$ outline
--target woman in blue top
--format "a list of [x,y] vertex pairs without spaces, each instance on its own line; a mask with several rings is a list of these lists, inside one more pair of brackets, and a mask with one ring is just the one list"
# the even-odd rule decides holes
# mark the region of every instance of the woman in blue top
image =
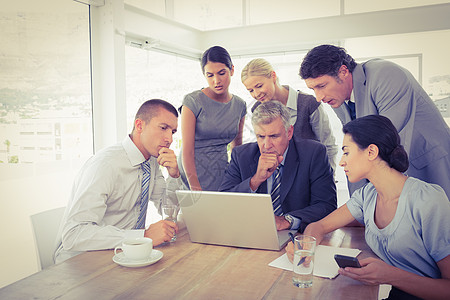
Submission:
[[181,177],[186,188],[193,190],[202,190],[217,191],[222,181],[228,161],[227,146],[231,141],[231,148],[241,144],[246,110],[246,105],[243,99],[229,93],[229,88],[231,77],[235,71],[229,54],[225,48],[214,46],[205,51],[202,56],[201,66],[204,75],[208,83],[208,87],[193,92],[185,96],[181,108],[182,149],[178,159]]
[[[371,181],[355,192],[347,203],[320,221],[311,224],[305,229],[304,234],[315,236],[319,244],[324,235],[336,229],[347,225],[355,220],[365,225],[365,238],[368,245],[381,259],[369,258],[360,260],[361,268],[347,268],[339,270],[340,274],[362,281],[367,284],[389,284],[393,286],[388,299],[415,299],[420,298],[435,299],[450,299],[450,204],[444,190],[436,184],[430,184],[415,178],[405,176],[402,172],[406,171],[409,163],[407,155],[400,143],[400,138],[396,129],[388,118],[380,115],[372,115],[359,118],[344,125],[343,157],[340,162],[350,182],[355,182],[365,178]],[[292,243],[286,249],[289,255],[293,254]]]

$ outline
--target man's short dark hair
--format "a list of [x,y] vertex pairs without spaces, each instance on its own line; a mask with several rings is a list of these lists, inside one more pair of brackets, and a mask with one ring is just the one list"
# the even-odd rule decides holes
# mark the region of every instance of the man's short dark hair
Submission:
[[140,119],[147,123],[155,116],[159,113],[159,109],[163,108],[172,113],[177,117],[178,117],[178,113],[175,107],[167,101],[159,99],[152,99],[146,101],[141,105],[136,114],[135,119]]
[[341,66],[345,65],[351,73],[357,65],[352,57],[348,54],[344,48],[332,45],[320,45],[310,50],[306,55],[301,64],[299,74],[302,79],[315,78],[325,75],[336,77]]

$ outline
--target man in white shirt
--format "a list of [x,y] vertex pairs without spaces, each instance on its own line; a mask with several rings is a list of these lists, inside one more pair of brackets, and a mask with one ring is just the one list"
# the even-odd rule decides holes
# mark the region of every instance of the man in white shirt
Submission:
[[[138,223],[141,208],[145,217],[147,201],[152,201],[160,213],[161,202],[166,198],[166,190],[174,190],[182,183],[178,180],[170,180],[175,188],[168,188],[159,166],[165,167],[172,178],[179,178],[180,175],[175,154],[169,147],[172,142],[172,136],[177,131],[178,114],[176,109],[169,103],[163,100],[153,99],[145,102],[139,109],[136,115],[132,132],[120,143],[102,150],[88,160],[82,168],[75,180],[69,202],[59,230],[57,246],[54,257],[56,262],[62,261],[85,251],[111,249],[117,246],[126,238],[143,236],[152,238],[155,246],[170,240],[178,229],[175,223],[163,220],[140,229]],[[150,177],[148,187],[148,198],[141,203],[141,189],[144,173],[142,165],[145,161],[150,167]]]

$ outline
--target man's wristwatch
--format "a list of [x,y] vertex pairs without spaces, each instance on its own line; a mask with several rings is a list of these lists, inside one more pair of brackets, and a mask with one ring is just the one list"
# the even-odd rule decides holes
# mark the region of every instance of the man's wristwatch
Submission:
[[294,222],[294,219],[291,215],[287,214],[285,215],[284,216],[285,220],[286,220],[288,221],[290,225],[289,224],[289,228],[291,228]]

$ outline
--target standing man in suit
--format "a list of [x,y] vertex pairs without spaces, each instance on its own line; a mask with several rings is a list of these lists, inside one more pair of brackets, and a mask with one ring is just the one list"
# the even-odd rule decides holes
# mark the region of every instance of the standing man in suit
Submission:
[[155,246],[170,240],[178,229],[176,223],[163,220],[145,227],[145,220],[148,202],[152,202],[160,213],[160,204],[166,196],[166,190],[173,190],[182,185],[180,180],[171,180],[171,188],[166,187],[166,183],[159,166],[165,167],[172,178],[179,178],[180,174],[175,154],[169,147],[172,142],[172,136],[177,131],[178,114],[176,109],[168,102],[158,99],[154,99],[143,102],[136,115],[132,132],[121,142],[102,150],[89,159],[82,168],[75,180],[69,202],[59,230],[57,248],[55,252],[55,261],[59,262],[86,251],[116,248],[125,238],[148,237],[152,239]]
[[[358,65],[344,48],[331,45],[320,45],[309,51],[302,62],[300,69],[300,75],[305,81],[307,86],[314,90],[317,100],[331,105],[342,123],[346,124],[353,119],[367,115],[378,114],[388,117],[396,127],[401,138],[401,142],[408,154],[410,163],[406,174],[424,181],[440,185],[450,199],[450,130],[448,126],[431,99],[409,71],[391,62],[379,59],[374,59]],[[349,184],[350,195],[366,182],[361,182],[354,184]]]
[[258,142],[245,144],[233,149],[230,163],[227,168],[225,177],[219,191],[258,193],[271,193],[276,223],[278,230],[290,229],[303,231],[308,224],[321,219],[337,208],[336,190],[333,178],[333,170],[329,164],[325,146],[318,142],[311,140],[293,140],[293,127],[289,124],[290,114],[287,108],[278,101],[267,101],[258,106],[252,114],[252,123]]

